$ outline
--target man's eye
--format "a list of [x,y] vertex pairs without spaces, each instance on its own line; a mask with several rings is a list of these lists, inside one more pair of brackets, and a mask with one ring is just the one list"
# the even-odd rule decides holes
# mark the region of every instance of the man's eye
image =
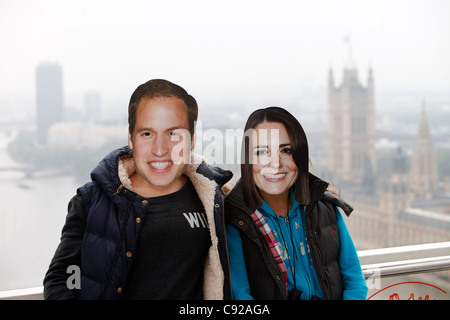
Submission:
[[261,155],[265,155],[267,154],[267,150],[261,149],[257,150],[256,151],[256,155],[260,156]]
[[142,136],[148,137],[151,136],[151,133],[149,132],[144,132],[143,131]]

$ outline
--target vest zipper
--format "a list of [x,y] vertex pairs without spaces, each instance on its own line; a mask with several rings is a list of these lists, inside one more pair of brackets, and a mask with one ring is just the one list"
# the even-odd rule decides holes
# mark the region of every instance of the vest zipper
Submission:
[[[326,285],[327,291],[328,291],[327,294],[329,299],[332,300],[332,298],[329,288],[330,288],[327,276],[325,275],[324,266],[321,270],[321,273]],[[319,247],[315,244],[315,246],[321,262],[323,261],[322,259],[322,255]],[[313,241],[316,242],[315,240]],[[324,294],[325,296],[325,293]]]
[[[311,231],[312,227],[310,226],[310,222],[309,215],[307,212],[307,207],[305,207],[305,224],[306,229],[307,233],[309,239],[311,239],[311,243],[314,247],[316,253],[317,252],[318,257],[319,261],[314,260],[313,258],[313,263],[317,272],[318,271],[320,272],[321,278],[321,279],[319,278],[319,283],[322,288],[322,282],[324,281],[326,287],[326,291],[325,292],[323,287],[322,289],[323,293],[329,300],[333,300],[330,292],[329,283],[324,271],[322,256],[319,246],[317,244],[316,240],[312,234]],[[318,270],[320,268],[317,268],[318,263],[320,263],[321,268]],[[306,223],[306,222],[307,217],[308,219],[308,223]],[[324,280],[322,281],[321,280],[322,278]]]
[[[233,295],[231,287],[231,267],[229,255],[228,250],[227,237],[226,230],[225,211],[225,200],[223,197],[222,216],[222,222],[225,229],[224,232],[225,249],[226,257],[228,265],[228,273],[226,276],[224,273],[224,281],[228,282],[229,289],[230,299],[233,300]],[[225,299],[225,296],[222,297]]]

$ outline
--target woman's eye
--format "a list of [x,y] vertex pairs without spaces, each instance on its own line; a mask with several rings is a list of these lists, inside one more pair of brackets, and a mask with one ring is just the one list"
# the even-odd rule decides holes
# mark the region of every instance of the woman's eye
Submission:
[[292,152],[291,148],[284,148],[280,151],[283,153],[288,154],[292,154]]

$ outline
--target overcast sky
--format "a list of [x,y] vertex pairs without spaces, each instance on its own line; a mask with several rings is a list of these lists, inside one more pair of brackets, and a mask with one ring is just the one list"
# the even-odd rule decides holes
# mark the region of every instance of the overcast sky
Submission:
[[338,83],[349,52],[349,43],[343,40],[349,36],[352,50],[353,63],[357,66],[361,80],[365,84],[368,65],[373,67],[378,93],[388,90],[409,90],[422,92],[426,95],[432,92],[450,93],[450,0],[330,0],[256,1],[234,0],[223,1],[201,0],[178,1],[46,0],[0,0],[0,103],[4,105],[35,103],[35,68],[41,61],[54,61],[60,63],[63,69],[65,104],[80,104],[85,91],[94,89],[100,91],[103,101],[127,100],[136,86],[152,78],[165,78],[181,85],[198,97],[225,99],[227,95],[247,94],[252,95],[294,95],[304,88],[315,88],[326,85],[328,68],[333,66]]

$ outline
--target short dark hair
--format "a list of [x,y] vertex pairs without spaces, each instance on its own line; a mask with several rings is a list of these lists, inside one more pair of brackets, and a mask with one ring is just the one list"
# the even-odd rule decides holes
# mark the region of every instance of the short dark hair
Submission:
[[131,96],[128,109],[128,116],[129,132],[132,136],[134,130],[136,119],[136,113],[138,106],[142,99],[148,99],[164,97],[176,97],[180,99],[185,103],[187,112],[189,127],[189,132],[193,135],[195,127],[195,121],[197,121],[198,113],[198,106],[196,100],[180,86],[164,79],[155,79],[147,81],[146,83],[139,85]]
[[261,206],[262,202],[253,178],[252,165],[253,161],[250,159],[252,147],[251,144],[252,135],[246,132],[254,130],[260,124],[264,122],[277,122],[283,124],[291,140],[291,148],[293,159],[298,169],[298,177],[294,184],[295,188],[294,195],[295,200],[303,204],[308,204],[310,200],[309,183],[309,158],[307,137],[301,125],[293,115],[283,108],[273,106],[255,111],[250,115],[245,126],[245,132],[242,143],[241,177],[243,190],[244,200],[250,208],[255,209]]

